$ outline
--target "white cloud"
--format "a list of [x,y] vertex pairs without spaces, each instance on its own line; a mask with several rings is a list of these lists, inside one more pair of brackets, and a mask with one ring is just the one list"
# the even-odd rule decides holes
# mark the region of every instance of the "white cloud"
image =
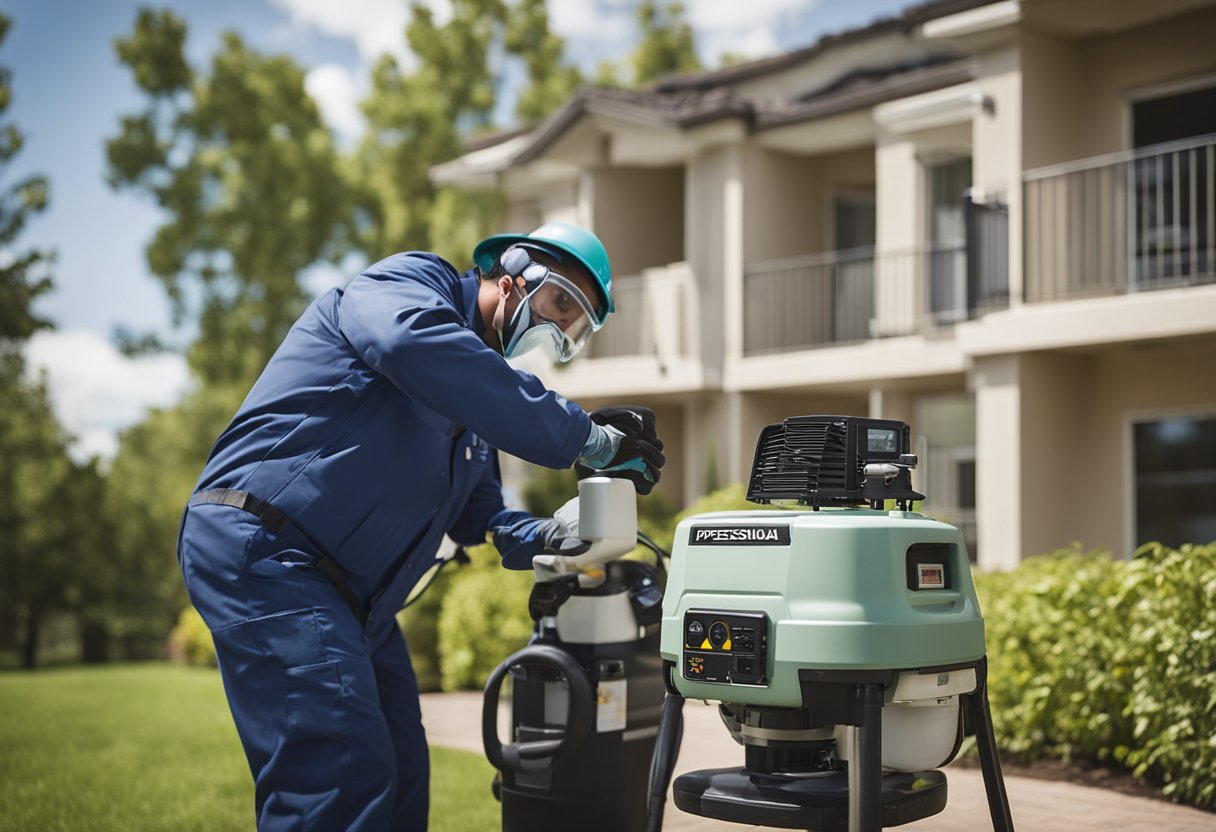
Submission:
[[31,369],[46,370],[52,405],[60,422],[76,439],[72,454],[83,459],[95,454],[107,459],[112,458],[118,447],[117,432],[141,420],[148,408],[171,406],[186,390],[189,376],[185,361],[180,355],[163,354],[136,359],[125,357],[107,340],[88,330],[39,332],[29,340],[26,357]]
[[[271,4],[286,12],[294,25],[302,28],[313,29],[330,36],[353,41],[365,63],[370,64],[381,54],[391,54],[404,67],[412,67],[413,61],[405,40],[405,29],[409,19],[409,7],[406,0],[294,0],[270,0]],[[433,0],[430,4],[435,11],[437,21],[444,22],[451,17],[450,5],[444,0]]]
[[696,34],[702,58],[716,66],[724,52],[753,58],[777,53],[780,49],[776,37],[784,16],[795,11],[804,12],[809,8],[819,4],[820,0],[753,0],[742,4],[736,0],[698,0],[687,5],[688,18]]
[[343,143],[352,142],[364,129],[364,119],[357,105],[362,95],[354,75],[349,69],[342,65],[330,63],[312,68],[305,77],[305,90],[317,103],[325,120],[338,134]]
[[[781,51],[777,36],[791,14],[804,14],[823,0],[693,0],[685,3],[685,15],[693,30],[700,57],[709,67],[717,67],[725,52],[751,58],[775,54]],[[571,57],[576,60],[586,52],[620,59],[632,49],[638,37],[636,18],[637,0],[550,0],[548,9],[553,30],[568,40]]]
[[554,32],[569,40],[591,39],[601,43],[631,40],[635,30],[635,9],[637,0],[549,0],[547,7],[551,27]]

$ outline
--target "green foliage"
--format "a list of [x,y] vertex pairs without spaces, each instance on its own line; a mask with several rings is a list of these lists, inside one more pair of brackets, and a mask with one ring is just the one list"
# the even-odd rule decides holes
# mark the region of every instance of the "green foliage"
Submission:
[[657,0],[645,0],[638,6],[637,17],[642,36],[628,60],[633,72],[634,86],[645,86],[670,74],[695,71],[702,68],[697,55],[691,27],[685,18],[685,8],[683,2],[661,2]]
[[578,479],[574,469],[552,469],[535,466],[528,477],[521,496],[526,510],[537,517],[548,517],[553,515],[561,506],[577,495]]
[[[52,257],[43,251],[16,252],[18,239],[29,219],[47,208],[49,188],[44,178],[32,175],[0,191],[0,248],[8,254],[0,265],[0,419],[0,571],[0,647],[11,648],[20,637],[22,666],[33,667],[37,664],[41,632],[54,616],[79,609],[91,592],[94,567],[101,568],[108,536],[107,520],[99,511],[103,481],[95,463],[77,464],[67,453],[69,438],[54,418],[44,378],[28,378],[23,356],[24,343],[35,331],[49,325],[33,311],[34,301],[52,287],[46,271]],[[0,125],[0,172],[5,172],[23,146],[24,136],[14,124]],[[0,67],[0,115],[12,101],[9,72]],[[12,21],[0,13],[0,43],[6,36]]]
[[990,664],[989,687],[998,742],[1006,749],[1032,758],[1042,756],[1083,757],[1123,764],[1136,776],[1164,783],[1164,792],[1173,799],[1204,807],[1216,806],[1216,663],[1216,544],[1171,550],[1156,545],[1145,548],[1131,561],[1113,560],[1105,553],[1068,549],[1024,561],[1015,571],[975,576],[985,616]]
[[[220,832],[254,828],[254,785],[226,703],[219,673],[210,670],[157,664],[0,674],[0,807],[0,832],[88,829],[92,832],[145,832],[186,829],[196,832]],[[501,809],[490,794],[491,767],[480,754],[432,747],[431,758],[431,831],[458,832],[496,828]]]
[[705,495],[694,502],[678,514],[667,528],[652,536],[661,547],[670,552],[673,546],[675,530],[679,523],[690,516],[708,512],[750,510],[762,509],[766,507],[746,500],[746,490],[742,484],[734,483]]
[[442,665],[439,640],[439,623],[443,605],[451,587],[461,580],[465,567],[454,562],[449,562],[422,593],[405,609],[398,613],[397,619],[405,637],[413,668],[421,691],[426,692],[442,690]]
[[523,0],[508,17],[504,41],[506,49],[522,58],[528,70],[528,84],[520,91],[515,113],[523,124],[531,126],[538,123],[576,93],[583,80],[577,67],[563,63],[564,40],[549,29],[545,0]]
[[474,563],[466,566],[450,588],[442,604],[438,627],[439,654],[442,658],[442,686],[444,690],[476,689],[481,687],[492,670],[508,655],[526,644],[531,635],[532,623],[526,606],[533,582],[531,571],[510,571],[503,569],[497,552],[492,546],[486,545],[469,551]]
[[436,190],[429,180],[429,168],[460,154],[462,130],[488,126],[494,103],[494,79],[484,58],[495,43],[505,15],[505,5],[499,0],[454,0],[450,22],[442,26],[436,24],[429,6],[413,3],[406,39],[419,64],[412,73],[405,73],[390,56],[382,58],[373,68],[371,93],[361,104],[369,128],[348,168],[356,193],[355,240],[372,260],[403,249],[432,250],[431,217],[436,201]]
[[189,666],[202,667],[216,667],[217,663],[214,643],[209,629],[193,605],[182,610],[177,622],[168,637],[170,658],[175,662]]
[[40,631],[52,615],[80,609],[90,599],[107,567],[105,562],[110,526],[100,509],[103,480],[95,462],[78,464],[67,453],[67,438],[55,420],[43,381],[29,382],[18,377],[0,381],[5,405],[0,411],[0,530],[0,606],[15,615],[22,635],[22,664],[29,669],[37,665]]
[[187,603],[175,553],[177,535],[183,511],[210,446],[226,424],[244,395],[243,388],[232,386],[193,391],[174,408],[153,411],[141,422],[121,434],[119,450],[109,469],[104,509],[114,524],[114,539],[107,556],[108,589],[95,603],[96,614],[103,619],[114,637],[127,645],[126,657],[143,658],[162,655],[165,637]]
[[[26,177],[0,191],[0,246],[10,255],[0,260],[0,360],[9,366],[0,369],[10,380],[20,373],[14,355],[17,344],[48,324],[33,312],[32,305],[37,298],[51,289],[51,281],[46,270],[52,258],[48,252],[35,250],[19,253],[13,250],[14,244],[30,218],[46,209],[49,199],[49,186],[44,177],[35,175]],[[24,145],[24,134],[14,124],[2,124],[0,128],[0,172],[4,171]],[[12,98],[9,72],[0,67],[0,116],[7,110]],[[0,45],[4,41],[11,26],[11,19],[0,13]]]
[[120,133],[108,141],[109,181],[114,188],[131,188],[151,196],[168,217],[147,248],[148,265],[168,292],[178,323],[191,311],[186,300],[198,297],[197,319],[199,335],[189,353],[191,367],[206,383],[250,383],[263,366],[307,302],[297,276],[308,265],[340,256],[348,206],[334,145],[312,98],[304,90],[304,71],[286,56],[265,56],[249,49],[235,32],[226,33],[207,70],[191,68],[183,52],[187,25],[171,11],[141,10],[131,34],[114,43],[120,61],[130,68],[147,101],[143,111],[122,118]]
[[702,68],[696,52],[693,32],[685,17],[685,5],[681,2],[662,2],[658,0],[644,0],[637,6],[636,19],[640,32],[636,46],[624,60],[622,66],[610,61],[599,61],[591,82],[597,87],[615,89],[646,87],[668,75],[696,71]]

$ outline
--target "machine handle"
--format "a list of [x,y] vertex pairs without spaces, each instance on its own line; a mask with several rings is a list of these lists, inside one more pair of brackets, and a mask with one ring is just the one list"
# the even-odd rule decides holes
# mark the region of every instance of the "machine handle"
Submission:
[[[571,655],[551,645],[531,644],[511,655],[492,672],[486,683],[483,702],[483,745],[487,759],[499,771],[511,770],[520,773],[538,773],[547,770],[554,759],[564,751],[580,744],[591,730],[591,710],[595,697],[585,671]],[[560,738],[502,744],[498,736],[497,713],[502,684],[511,667],[548,667],[566,678],[568,689],[567,726]]]

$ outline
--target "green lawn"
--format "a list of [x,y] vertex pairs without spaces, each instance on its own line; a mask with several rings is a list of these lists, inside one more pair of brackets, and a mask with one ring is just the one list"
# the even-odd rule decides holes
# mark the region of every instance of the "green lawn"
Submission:
[[[217,671],[158,664],[0,673],[0,832],[74,830],[137,832],[144,830],[253,830],[252,782],[227,708]],[[431,827],[432,832],[480,832],[498,827],[498,806],[489,791],[492,768],[477,754],[433,748]]]

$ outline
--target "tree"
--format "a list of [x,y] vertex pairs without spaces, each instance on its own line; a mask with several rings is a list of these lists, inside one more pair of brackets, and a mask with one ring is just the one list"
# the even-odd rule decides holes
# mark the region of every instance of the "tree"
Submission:
[[[34,313],[32,307],[35,300],[51,289],[51,279],[45,272],[52,258],[46,251],[30,250],[25,253],[0,259],[0,346],[6,366],[0,369],[3,378],[12,379],[14,370],[20,371],[14,360],[19,359],[21,346],[31,334],[50,325]],[[49,200],[49,186],[44,176],[28,176],[0,192],[0,248],[10,252],[29,219],[46,208]],[[4,169],[24,146],[24,135],[16,125],[0,125],[0,170]],[[0,66],[0,115],[7,111],[12,99],[11,74],[7,68]],[[12,23],[11,18],[0,13],[0,45],[4,42]]]
[[638,43],[624,61],[625,69],[610,61],[603,61],[598,65],[594,78],[594,85],[607,88],[645,87],[670,74],[696,71],[702,68],[696,52],[692,29],[686,20],[684,3],[675,0],[661,4],[658,0],[642,0],[637,9],[636,19],[640,32]]
[[522,59],[528,71],[528,84],[520,91],[515,113],[524,125],[531,126],[537,124],[576,93],[583,80],[577,67],[564,62],[565,41],[549,29],[545,0],[524,0],[509,14],[504,41],[506,49]]
[[153,411],[140,423],[122,432],[118,451],[107,473],[104,514],[113,520],[107,563],[95,573],[82,612],[87,632],[101,633],[129,659],[160,654],[166,637],[187,601],[174,549],[182,513],[210,447],[241,401],[244,388],[211,386],[194,390],[172,408]]
[[662,3],[657,0],[643,0],[638,9],[637,17],[641,32],[641,39],[629,59],[633,72],[635,86],[644,86],[672,73],[689,72],[701,69],[701,65],[696,53],[692,30],[684,16],[684,3],[677,1]]
[[[22,354],[27,339],[38,330],[50,325],[32,310],[34,301],[52,288],[48,270],[52,257],[42,250],[13,251],[28,219],[47,208],[49,189],[45,178],[33,175],[0,190],[0,246],[10,254],[0,262],[0,418],[0,628],[13,643],[20,639],[22,665],[36,666],[41,626],[47,615],[66,606],[72,600],[73,554],[65,509],[73,496],[78,469],[67,456],[67,440],[53,415],[44,380],[28,378]],[[17,125],[0,125],[0,173],[21,150],[25,139]],[[7,110],[12,98],[10,72],[0,67],[0,115]],[[0,13],[0,44],[11,28],[11,19]]]
[[206,72],[190,66],[184,54],[187,24],[170,11],[141,10],[131,34],[114,42],[119,59],[130,68],[148,103],[142,112],[122,117],[120,133],[108,141],[109,182],[115,189],[130,188],[151,196],[169,216],[146,250],[149,267],[165,286],[179,324],[193,311],[197,315],[198,335],[188,353],[192,370],[205,383],[247,385],[262,368],[308,300],[298,276],[309,265],[341,255],[348,204],[333,141],[304,85],[304,72],[288,57],[262,55],[248,48],[236,33],[226,33]]
[[[396,251],[412,249],[434,250],[430,223],[438,192],[429,180],[430,167],[459,155],[464,133],[489,126],[495,99],[494,79],[486,59],[500,35],[506,10],[502,0],[453,0],[451,21],[440,27],[429,8],[415,2],[405,37],[419,64],[411,73],[404,72],[394,59],[385,55],[373,68],[371,92],[361,105],[369,127],[352,161],[351,170],[357,186],[356,238],[360,248],[374,260]],[[463,212],[469,207],[469,195],[452,194],[447,209]]]

